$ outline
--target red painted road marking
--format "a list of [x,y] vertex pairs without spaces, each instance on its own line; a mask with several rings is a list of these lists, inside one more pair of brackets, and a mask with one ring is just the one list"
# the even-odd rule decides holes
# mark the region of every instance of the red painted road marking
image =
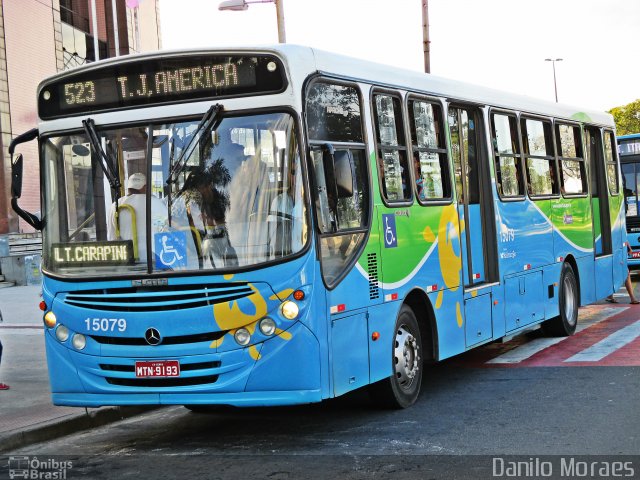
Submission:
[[640,308],[621,304],[620,306],[594,305],[581,308],[578,332],[570,337],[547,339],[537,332],[519,336],[505,343],[497,342],[471,351],[446,361],[447,365],[467,367],[483,367],[487,368],[504,367],[563,366],[640,366],[640,336],[636,336],[625,345],[620,341],[618,348],[610,348],[609,352],[599,360],[589,361],[566,361],[571,358],[580,358],[579,354],[598,344],[602,345],[613,344],[616,338],[621,336],[617,332],[623,329],[636,329],[630,326],[636,324],[640,316]]

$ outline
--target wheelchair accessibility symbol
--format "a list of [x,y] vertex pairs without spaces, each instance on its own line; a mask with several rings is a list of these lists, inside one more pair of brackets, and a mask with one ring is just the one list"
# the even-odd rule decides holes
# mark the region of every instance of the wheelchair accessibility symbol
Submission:
[[397,240],[395,218],[395,214],[382,214],[383,227],[384,231],[383,233],[384,241],[385,248],[393,248],[397,247]]
[[173,269],[187,266],[186,240],[186,232],[178,231],[172,232],[162,232],[154,234],[155,260],[156,268],[163,269]]

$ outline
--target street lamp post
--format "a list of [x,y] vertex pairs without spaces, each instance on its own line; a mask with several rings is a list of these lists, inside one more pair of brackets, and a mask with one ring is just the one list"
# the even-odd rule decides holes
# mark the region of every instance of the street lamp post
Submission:
[[430,74],[430,42],[429,33],[428,10],[428,0],[422,0],[422,8],[423,30],[423,46],[424,58],[425,72]]
[[561,58],[552,59],[550,58],[546,58],[545,61],[549,61],[552,62],[553,72],[554,83],[555,99],[556,103],[558,103],[558,99],[557,86],[556,76],[555,63],[564,60]]
[[279,43],[286,43],[286,39],[284,17],[283,0],[225,0],[219,4],[218,9],[221,11],[229,10],[230,11],[242,11],[247,10],[250,4],[261,3],[274,3],[276,7],[278,35],[278,39]]

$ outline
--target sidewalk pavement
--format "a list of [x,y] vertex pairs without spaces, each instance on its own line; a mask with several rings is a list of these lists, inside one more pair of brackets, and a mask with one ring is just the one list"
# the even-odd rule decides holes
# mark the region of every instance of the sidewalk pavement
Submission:
[[0,314],[3,320],[0,324],[0,340],[3,345],[2,360],[0,366],[0,382],[8,384],[11,390],[0,391],[0,452],[14,450],[26,445],[55,438],[82,430],[99,426],[147,411],[148,407],[107,407],[95,408],[61,407],[52,405],[44,344],[42,314],[39,308],[41,288],[27,285],[0,289]]

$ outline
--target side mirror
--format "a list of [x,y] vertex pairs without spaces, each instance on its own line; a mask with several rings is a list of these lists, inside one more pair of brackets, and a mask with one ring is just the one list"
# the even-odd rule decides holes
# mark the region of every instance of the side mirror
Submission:
[[18,204],[18,200],[21,196],[22,191],[23,169],[23,158],[22,154],[18,154],[14,160],[13,155],[17,145],[33,140],[38,137],[39,130],[35,128],[18,136],[10,143],[9,152],[12,158],[11,167],[11,205],[16,214],[35,229],[42,230],[42,222],[37,216],[20,208]]
[[353,183],[354,176],[352,167],[353,163],[350,151],[346,150],[342,150],[335,153],[334,158],[334,167],[337,190],[338,198],[348,198],[352,197],[354,192]]
[[20,198],[21,196],[23,175],[23,154],[18,154],[16,158],[12,160],[11,169],[11,194],[12,198]]

